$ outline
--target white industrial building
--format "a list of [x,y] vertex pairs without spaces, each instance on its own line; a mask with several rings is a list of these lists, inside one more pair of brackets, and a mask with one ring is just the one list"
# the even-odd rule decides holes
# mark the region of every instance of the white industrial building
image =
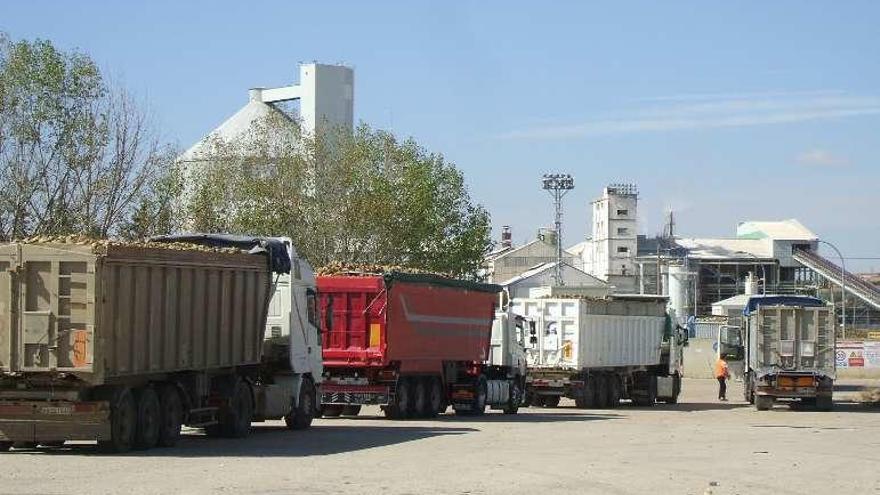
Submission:
[[[348,66],[310,63],[299,65],[299,84],[272,88],[254,88],[249,90],[247,103],[218,127],[196,143],[177,159],[187,169],[193,164],[210,161],[215,140],[230,142],[246,138],[254,123],[273,115],[289,121],[292,133],[296,128],[295,121],[303,134],[315,135],[332,128],[352,129],[354,121],[354,71]],[[280,107],[289,102],[299,102],[299,115],[290,115]]]

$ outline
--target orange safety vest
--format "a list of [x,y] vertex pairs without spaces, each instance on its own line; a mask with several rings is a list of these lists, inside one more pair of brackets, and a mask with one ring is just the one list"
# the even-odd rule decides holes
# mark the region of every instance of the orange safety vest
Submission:
[[728,365],[726,361],[720,358],[715,362],[715,367],[714,374],[716,378],[725,378],[729,377]]

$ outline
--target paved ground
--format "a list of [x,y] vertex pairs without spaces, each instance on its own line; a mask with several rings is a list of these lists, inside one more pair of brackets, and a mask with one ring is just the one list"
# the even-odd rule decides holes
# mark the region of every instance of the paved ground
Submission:
[[[743,494],[880,493],[880,410],[845,402],[855,393],[852,386],[841,388],[834,413],[823,413],[778,406],[771,412],[758,412],[738,401],[714,402],[714,381],[687,380],[682,404],[640,410],[627,406],[612,410],[583,411],[564,406],[557,409],[528,409],[515,417],[493,413],[477,420],[445,416],[435,421],[393,422],[371,417],[317,421],[313,430],[291,433],[278,423],[257,426],[253,436],[241,441],[208,439],[193,431],[179,447],[120,456],[101,456],[89,444],[41,451],[15,451],[0,455],[0,493],[275,493],[442,494],[645,493]],[[739,386],[733,385],[731,397],[738,398]]]

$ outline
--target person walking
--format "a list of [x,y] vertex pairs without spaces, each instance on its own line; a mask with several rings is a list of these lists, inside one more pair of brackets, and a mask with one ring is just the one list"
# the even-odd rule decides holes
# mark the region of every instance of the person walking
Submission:
[[728,364],[720,355],[715,364],[714,374],[719,384],[719,388],[718,399],[721,401],[727,401],[726,394],[726,381],[729,377],[729,371]]

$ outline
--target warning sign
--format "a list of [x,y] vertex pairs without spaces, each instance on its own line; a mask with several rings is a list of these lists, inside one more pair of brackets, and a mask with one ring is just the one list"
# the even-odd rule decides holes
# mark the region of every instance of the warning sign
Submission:
[[862,368],[865,366],[864,347],[864,343],[860,341],[842,341],[838,343],[836,351],[836,363],[838,368]]

